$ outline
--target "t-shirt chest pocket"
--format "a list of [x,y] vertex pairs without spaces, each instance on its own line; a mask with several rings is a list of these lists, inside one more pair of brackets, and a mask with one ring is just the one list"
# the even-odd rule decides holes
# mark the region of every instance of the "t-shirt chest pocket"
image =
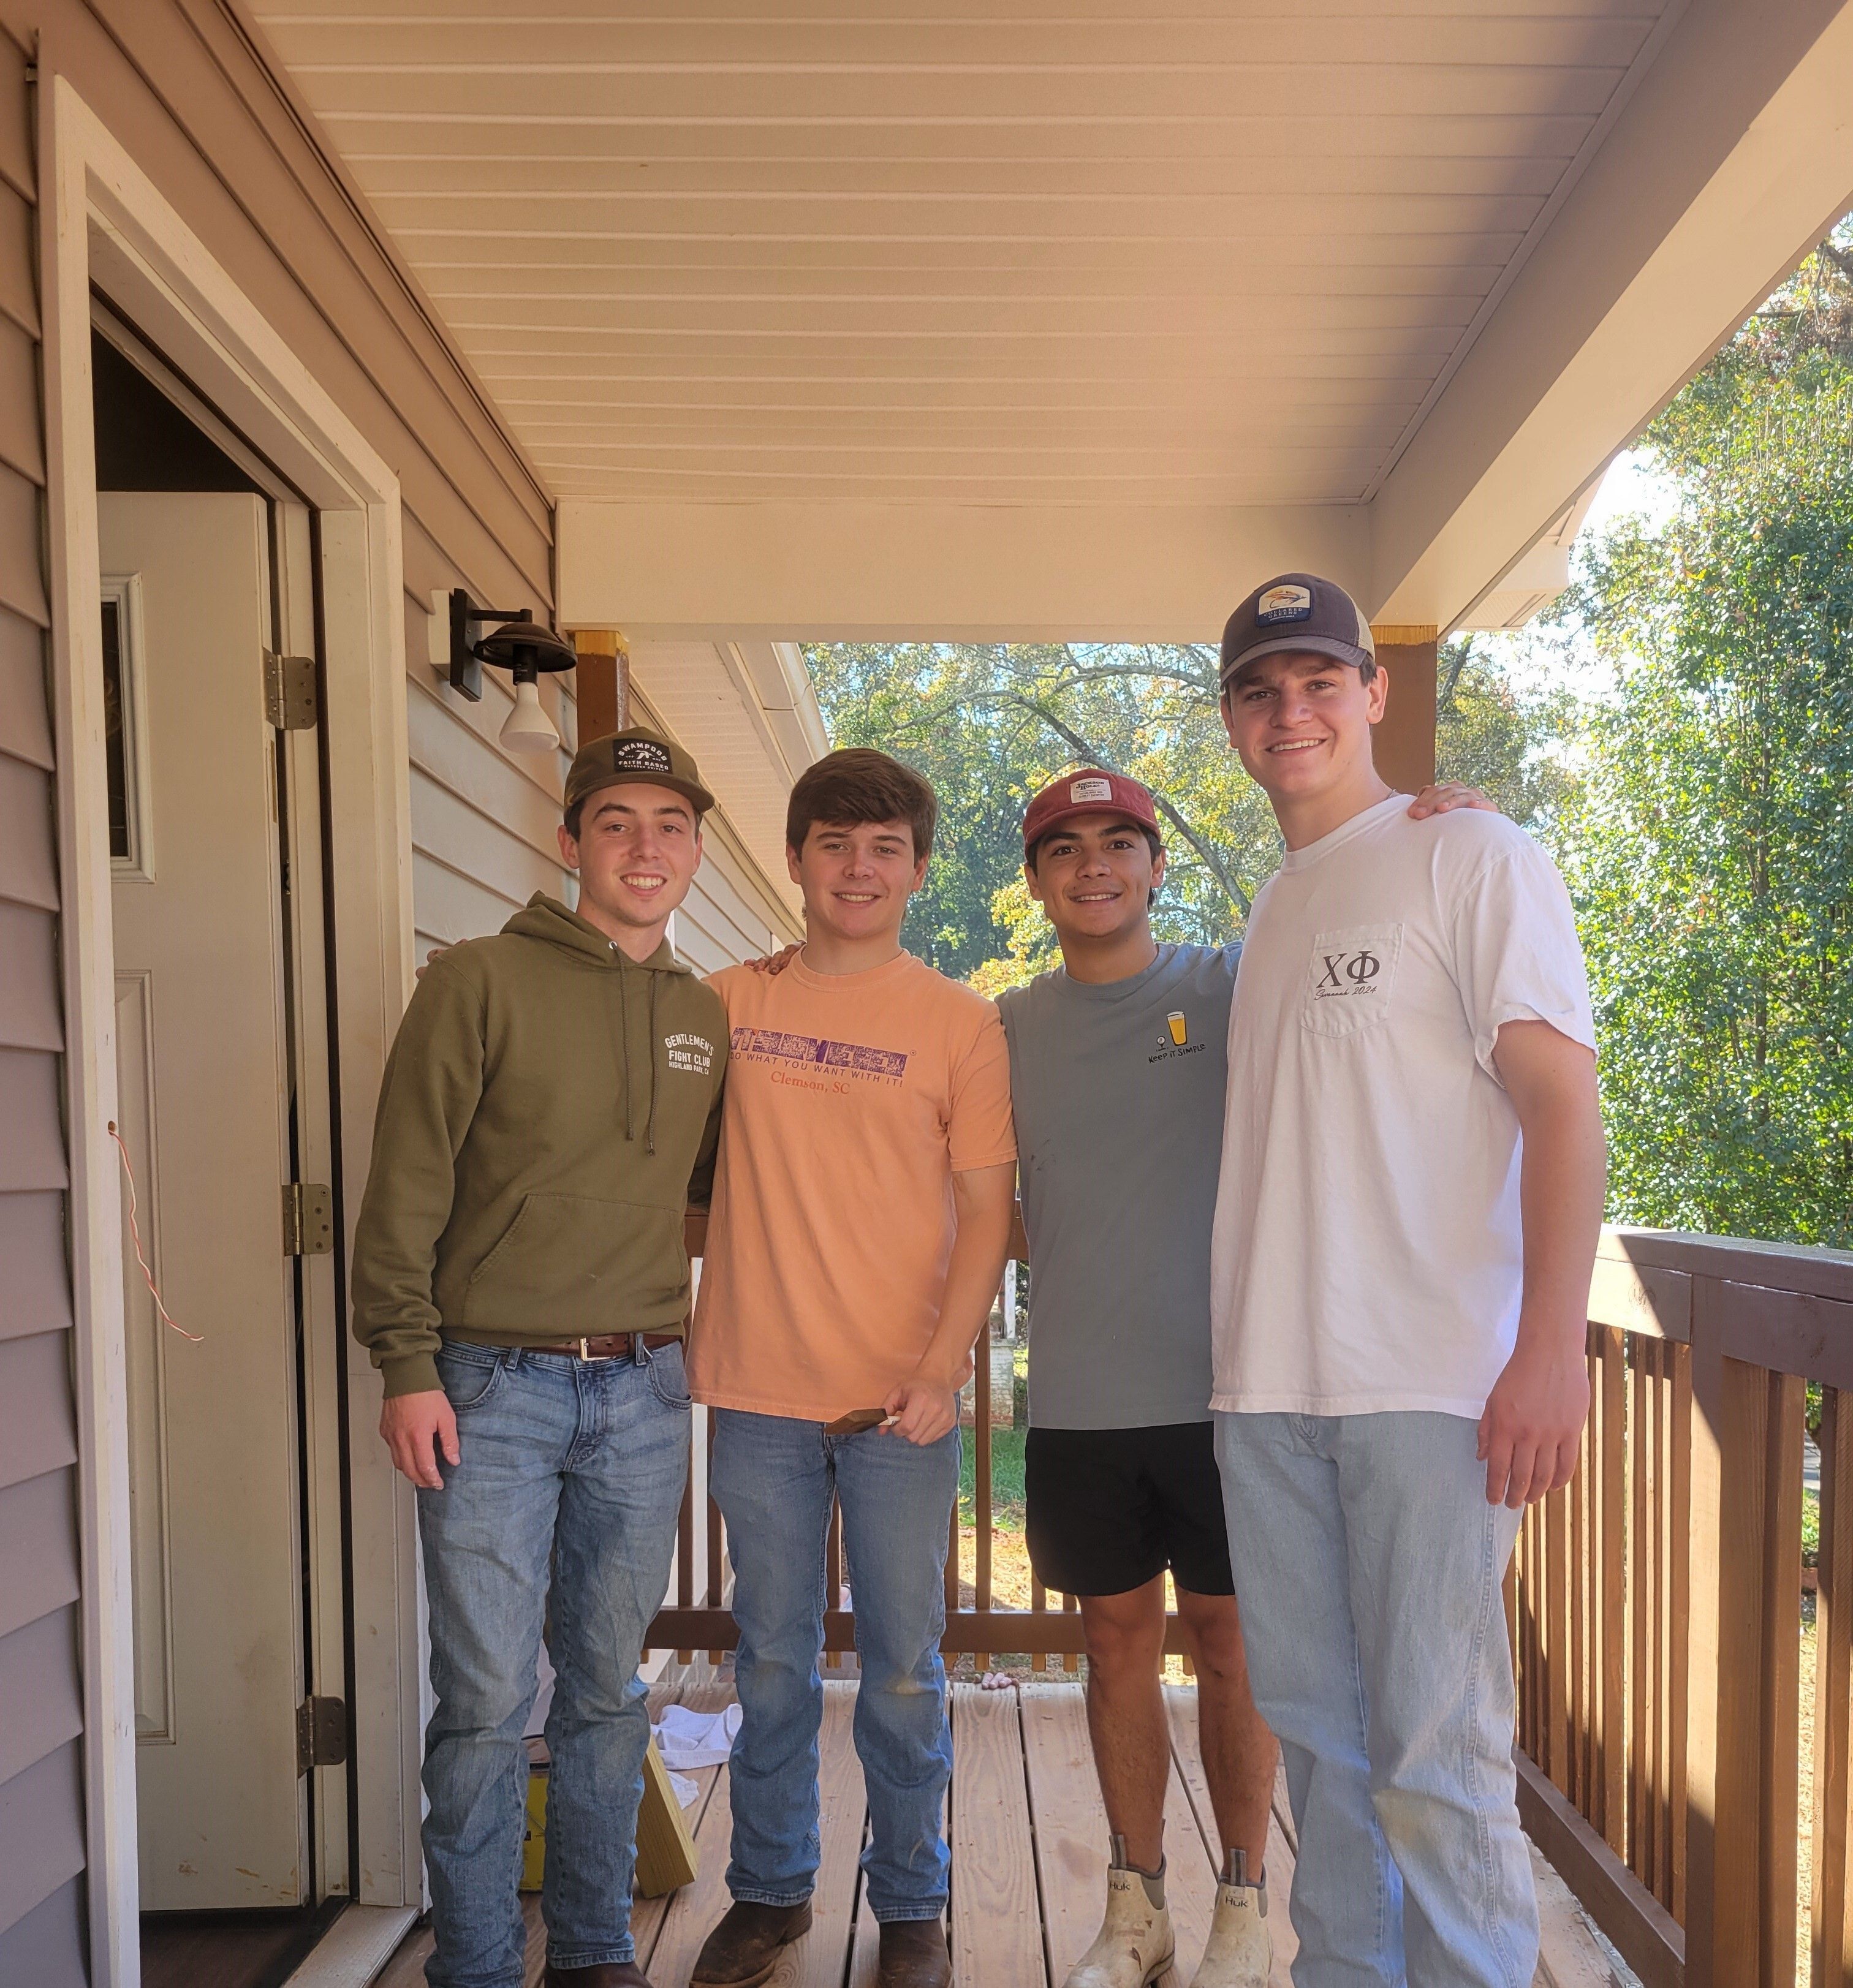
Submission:
[[1320,932],[1315,937],[1308,960],[1300,1007],[1301,1025],[1307,1032],[1327,1037],[1352,1036],[1381,1023],[1389,1012],[1405,928],[1401,923],[1354,926]]

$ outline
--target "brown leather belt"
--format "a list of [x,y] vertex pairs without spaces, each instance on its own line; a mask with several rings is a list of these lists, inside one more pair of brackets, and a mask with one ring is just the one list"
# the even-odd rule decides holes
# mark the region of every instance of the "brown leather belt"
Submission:
[[640,1340],[645,1350],[654,1351],[681,1342],[681,1334],[666,1333],[637,1334],[626,1333],[580,1338],[563,1343],[522,1346],[521,1351],[560,1355],[585,1360],[624,1359],[634,1357],[634,1344]]

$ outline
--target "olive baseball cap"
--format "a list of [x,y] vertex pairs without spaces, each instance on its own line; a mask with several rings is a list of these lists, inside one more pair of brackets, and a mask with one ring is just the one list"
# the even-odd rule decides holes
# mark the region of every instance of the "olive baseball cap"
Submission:
[[1226,691],[1236,673],[1246,664],[1267,654],[1290,651],[1310,651],[1357,667],[1375,660],[1375,642],[1368,622],[1348,593],[1335,582],[1304,573],[1287,573],[1276,576],[1251,593],[1229,618],[1222,639],[1219,685]]
[[703,786],[695,761],[680,746],[644,727],[634,727],[587,742],[578,749],[569,770],[563,795],[563,808],[569,810],[593,793],[620,783],[646,783],[682,793],[693,803],[698,817],[715,806],[714,796]]

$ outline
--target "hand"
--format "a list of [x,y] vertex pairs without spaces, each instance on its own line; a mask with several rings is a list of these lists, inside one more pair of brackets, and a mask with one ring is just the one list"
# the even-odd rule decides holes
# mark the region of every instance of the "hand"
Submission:
[[1425,785],[1415,796],[1408,811],[1408,818],[1420,820],[1463,807],[1491,812],[1500,812],[1496,804],[1478,788],[1461,783],[1442,783]]
[[1517,1510],[1569,1483],[1577,1466],[1580,1435],[1589,1411],[1591,1387],[1581,1352],[1561,1337],[1557,1344],[1527,1345],[1522,1326],[1520,1343],[1493,1388],[1479,1426],[1478,1457],[1487,1465],[1486,1502]]
[[424,965],[416,967],[414,970],[414,979],[421,980],[428,968],[451,948],[448,946],[440,945],[432,947],[428,953]]
[[891,1391],[882,1405],[891,1420],[883,1425],[881,1433],[901,1435],[916,1445],[925,1445],[938,1440],[956,1425],[958,1414],[956,1388],[945,1381],[918,1373]]
[[408,1393],[387,1398],[383,1405],[379,1432],[388,1447],[394,1466],[415,1486],[441,1490],[444,1483],[437,1466],[435,1452],[441,1448],[444,1459],[454,1467],[459,1462],[461,1452],[455,1412],[445,1394],[440,1389]]
[[797,945],[790,945],[777,953],[770,956],[756,958],[744,962],[753,970],[770,977],[776,977],[796,958],[802,948]]

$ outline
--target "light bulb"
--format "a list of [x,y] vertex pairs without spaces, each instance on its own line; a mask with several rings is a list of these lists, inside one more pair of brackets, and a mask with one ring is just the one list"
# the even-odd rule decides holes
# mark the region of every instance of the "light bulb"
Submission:
[[513,707],[499,734],[500,744],[512,752],[542,752],[556,749],[560,742],[559,733],[540,705],[536,683],[531,680],[516,681]]

